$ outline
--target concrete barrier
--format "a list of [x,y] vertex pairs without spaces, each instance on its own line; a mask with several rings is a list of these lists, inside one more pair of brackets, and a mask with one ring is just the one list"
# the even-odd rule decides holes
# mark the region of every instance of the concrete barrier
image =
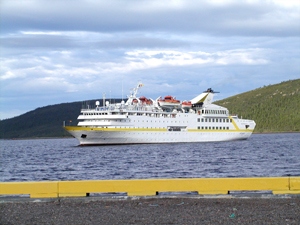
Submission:
[[127,193],[128,196],[153,196],[160,192],[197,192],[204,195],[213,194],[228,194],[234,191],[270,191],[274,194],[300,194],[300,177],[250,177],[248,178],[187,178],[165,179],[144,179],[122,180],[93,180],[71,181],[26,182],[0,182],[0,195],[20,195],[29,194],[31,198],[45,198],[68,197],[73,197],[86,196],[90,193]]

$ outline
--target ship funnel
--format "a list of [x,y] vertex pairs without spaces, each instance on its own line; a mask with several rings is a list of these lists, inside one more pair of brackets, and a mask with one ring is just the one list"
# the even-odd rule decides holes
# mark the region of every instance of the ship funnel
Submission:
[[215,92],[210,88],[208,88],[208,89],[196,97],[191,100],[191,103],[194,104],[211,104],[213,100],[214,94],[214,93],[218,93],[220,92]]

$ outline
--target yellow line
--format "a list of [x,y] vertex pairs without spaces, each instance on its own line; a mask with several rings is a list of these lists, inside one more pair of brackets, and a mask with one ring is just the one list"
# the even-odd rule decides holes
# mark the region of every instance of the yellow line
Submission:
[[197,102],[198,103],[204,102],[204,101],[208,95],[208,92],[204,97]]
[[[138,131],[157,132],[165,132],[168,130],[165,128],[97,128],[88,127],[72,126],[67,126],[63,127],[67,130],[72,131],[102,131],[106,132],[119,131],[127,131],[131,132]],[[242,130],[238,128],[237,130],[233,130],[209,129],[188,129],[188,132],[214,132],[218,133],[231,132],[253,132],[253,130],[252,129]]]
[[93,180],[71,181],[28,182],[0,182],[0,195],[9,195],[30,194],[31,198],[75,197],[82,196],[87,196],[87,193],[103,193],[124,192],[130,195],[139,196],[156,195],[157,192],[187,192],[196,191],[200,194],[227,194],[231,191],[271,191],[275,194],[300,194],[300,177],[250,177],[246,178],[194,178],[160,179],[145,179],[123,180]]
[[237,131],[240,131],[239,127],[237,125],[232,117],[231,116],[229,117],[231,120],[233,125]]

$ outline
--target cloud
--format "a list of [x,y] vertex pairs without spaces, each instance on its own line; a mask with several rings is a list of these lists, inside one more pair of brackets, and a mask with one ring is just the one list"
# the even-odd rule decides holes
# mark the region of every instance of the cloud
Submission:
[[292,36],[299,35],[299,4],[294,1],[285,1],[285,3],[278,1],[203,1],[186,0],[162,2],[158,0],[150,1],[119,1],[115,0],[107,1],[86,1],[82,0],[68,1],[59,1],[31,0],[20,3],[19,1],[3,1],[2,6],[2,17],[3,23],[2,28],[4,31],[19,30],[24,30],[78,31],[82,30],[107,33],[110,32],[127,32],[142,31],[146,32],[152,30],[177,33],[182,31],[225,35],[235,35],[250,36],[267,35]]
[[224,0],[196,1],[190,0],[152,1],[142,0],[120,1],[73,0],[59,1],[33,0],[21,1],[1,0],[0,69],[0,116],[15,112],[24,111],[45,105],[70,101],[76,101],[101,97],[104,92],[113,97],[120,97],[120,90],[124,88],[124,95],[141,80],[146,84],[141,90],[141,94],[154,98],[160,95],[172,94],[181,99],[191,99],[209,86],[222,92],[217,97],[222,98],[259,87],[289,79],[299,78],[300,8],[300,1],[286,0],[248,0],[242,1]]

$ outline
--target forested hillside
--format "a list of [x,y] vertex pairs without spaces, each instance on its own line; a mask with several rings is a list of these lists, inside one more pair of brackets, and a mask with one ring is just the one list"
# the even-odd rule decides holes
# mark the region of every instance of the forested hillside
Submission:
[[63,121],[75,121],[80,111],[81,106],[81,102],[74,102],[72,103],[65,103],[57,105],[53,105],[42,107],[26,113],[20,116],[9,119],[3,120],[0,123],[1,138],[20,138],[43,137],[62,137],[67,135],[67,134],[62,127],[63,125]]
[[256,132],[289,132],[300,131],[300,79],[297,79],[280,83],[280,84],[271,85],[262,87],[249,92],[243,93],[214,103],[228,108],[231,114],[237,114],[241,117],[255,120],[257,125],[255,131]]
[[[78,123],[77,118],[80,113],[81,107],[89,105],[94,108],[96,100],[89,100],[84,102],[79,102],[65,103],[54,105],[47,106],[38,108],[34,110],[13,118],[0,121],[0,139],[21,138],[50,137],[71,137],[63,128],[64,121],[66,125],[75,125]],[[112,102],[120,100],[118,99],[112,99]]]
[[[228,108],[231,114],[237,114],[241,117],[255,120],[257,125],[255,132],[300,132],[300,78],[274,85],[270,85],[215,102],[215,104],[221,105]],[[65,103],[42,107],[13,118],[0,121],[0,138],[24,138],[47,137],[65,137],[70,135],[62,128],[64,120],[68,125],[76,125],[78,116],[83,102],[74,102],[72,103]],[[95,104],[95,100],[90,100],[88,104]],[[119,101],[119,99],[113,99],[113,101]]]

